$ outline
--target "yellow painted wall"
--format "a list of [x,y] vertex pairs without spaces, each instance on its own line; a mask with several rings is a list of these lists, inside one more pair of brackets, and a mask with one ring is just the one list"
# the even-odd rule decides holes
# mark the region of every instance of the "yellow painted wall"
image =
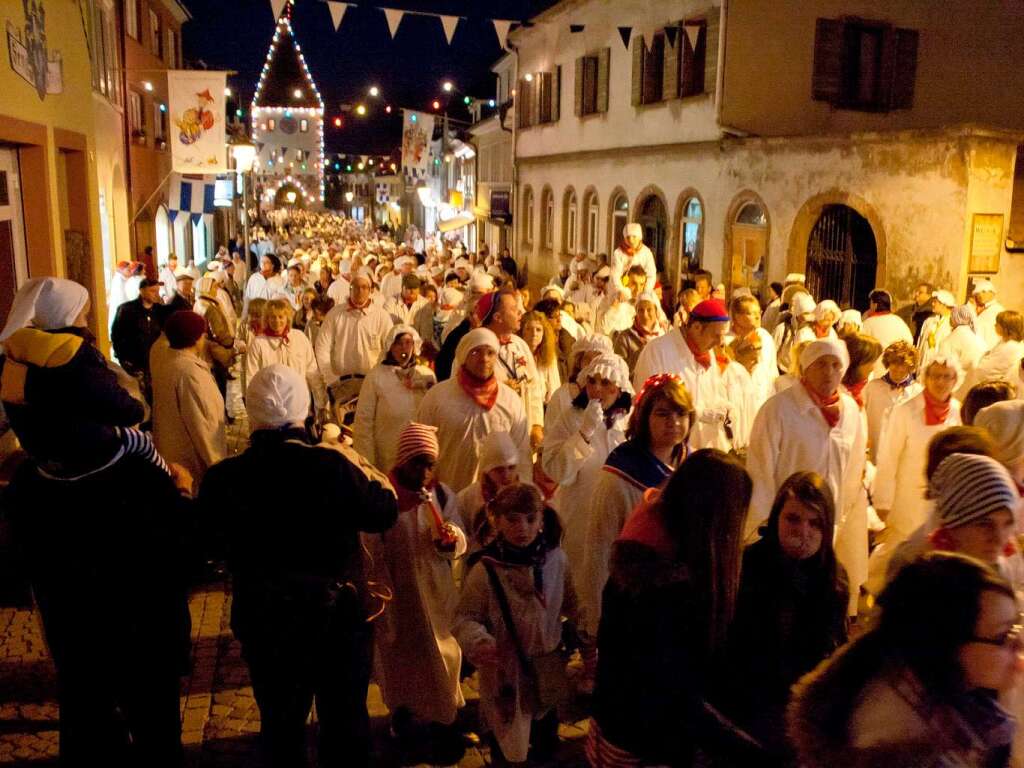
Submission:
[[[91,72],[88,46],[83,26],[82,13],[88,13],[88,6],[81,7],[77,0],[41,0],[45,11],[45,29],[48,49],[61,55],[63,63],[63,91],[40,98],[34,87],[11,68],[7,47],[7,25],[12,25],[24,38],[25,16],[22,0],[0,0],[0,26],[3,30],[3,50],[0,54],[0,115],[47,126],[50,224],[53,249],[50,258],[51,273],[59,276],[65,274],[64,237],[61,212],[65,205],[61,200],[59,154],[54,144],[54,129],[63,129],[85,135],[88,149],[88,180],[85,199],[67,200],[65,206],[88,207],[91,222],[90,243],[93,256],[93,285],[87,286],[93,296],[98,328],[106,328],[101,244],[98,208]],[[31,185],[35,180],[25,177],[22,184]]]

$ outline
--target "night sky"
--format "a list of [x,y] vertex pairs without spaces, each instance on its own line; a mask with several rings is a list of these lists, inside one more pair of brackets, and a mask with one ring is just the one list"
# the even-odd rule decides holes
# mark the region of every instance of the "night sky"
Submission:
[[[503,54],[490,18],[527,19],[553,4],[555,0],[385,0],[381,2],[351,2],[336,33],[326,3],[319,0],[297,0],[292,12],[292,27],[326,107],[326,148],[328,153],[388,154],[400,144],[401,107],[430,110],[433,99],[446,100],[440,84],[450,78],[458,92],[448,95],[451,117],[469,118],[461,101],[465,95],[484,100],[494,97],[495,78],[488,68]],[[239,71],[228,80],[246,114],[273,34],[274,20],[269,0],[181,0],[194,17],[182,28],[186,66]],[[463,16],[449,47],[439,19],[406,14],[393,41],[381,6]],[[343,104],[365,103],[371,114],[360,119],[354,112],[342,114],[344,125],[340,130],[332,125]],[[367,92],[372,84],[381,88],[380,99],[372,99]],[[386,103],[394,106],[391,116],[384,112]]]

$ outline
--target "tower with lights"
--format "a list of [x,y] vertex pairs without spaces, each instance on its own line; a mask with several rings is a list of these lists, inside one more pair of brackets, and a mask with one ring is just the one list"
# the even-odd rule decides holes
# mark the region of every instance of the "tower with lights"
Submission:
[[252,135],[258,149],[253,168],[257,190],[261,190],[261,206],[266,208],[302,203],[306,207],[320,207],[324,199],[324,103],[312,77],[293,31],[291,17],[294,0],[288,0],[278,20],[251,106]]

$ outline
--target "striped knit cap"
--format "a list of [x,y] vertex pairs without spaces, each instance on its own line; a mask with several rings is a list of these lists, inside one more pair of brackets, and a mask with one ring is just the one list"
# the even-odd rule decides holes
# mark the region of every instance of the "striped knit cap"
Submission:
[[425,454],[436,460],[439,455],[439,446],[436,427],[413,422],[405,427],[399,435],[395,466],[401,466],[416,456]]
[[1005,468],[994,459],[986,456],[955,453],[944,459],[939,465],[931,480],[931,494],[935,500],[935,518],[940,527],[955,528],[974,522],[1000,510],[1007,509],[1016,517],[1020,499],[1013,480]]

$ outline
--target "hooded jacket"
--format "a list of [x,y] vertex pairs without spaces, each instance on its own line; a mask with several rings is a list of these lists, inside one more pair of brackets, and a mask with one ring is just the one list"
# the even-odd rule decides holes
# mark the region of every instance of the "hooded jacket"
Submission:
[[102,354],[84,338],[85,329],[69,328],[48,331],[23,327],[5,342],[5,355],[0,376],[0,396],[12,427],[25,450],[48,474],[64,477],[76,476],[100,467],[112,460],[122,446],[115,428],[135,425],[144,419],[144,406],[121,387]]

